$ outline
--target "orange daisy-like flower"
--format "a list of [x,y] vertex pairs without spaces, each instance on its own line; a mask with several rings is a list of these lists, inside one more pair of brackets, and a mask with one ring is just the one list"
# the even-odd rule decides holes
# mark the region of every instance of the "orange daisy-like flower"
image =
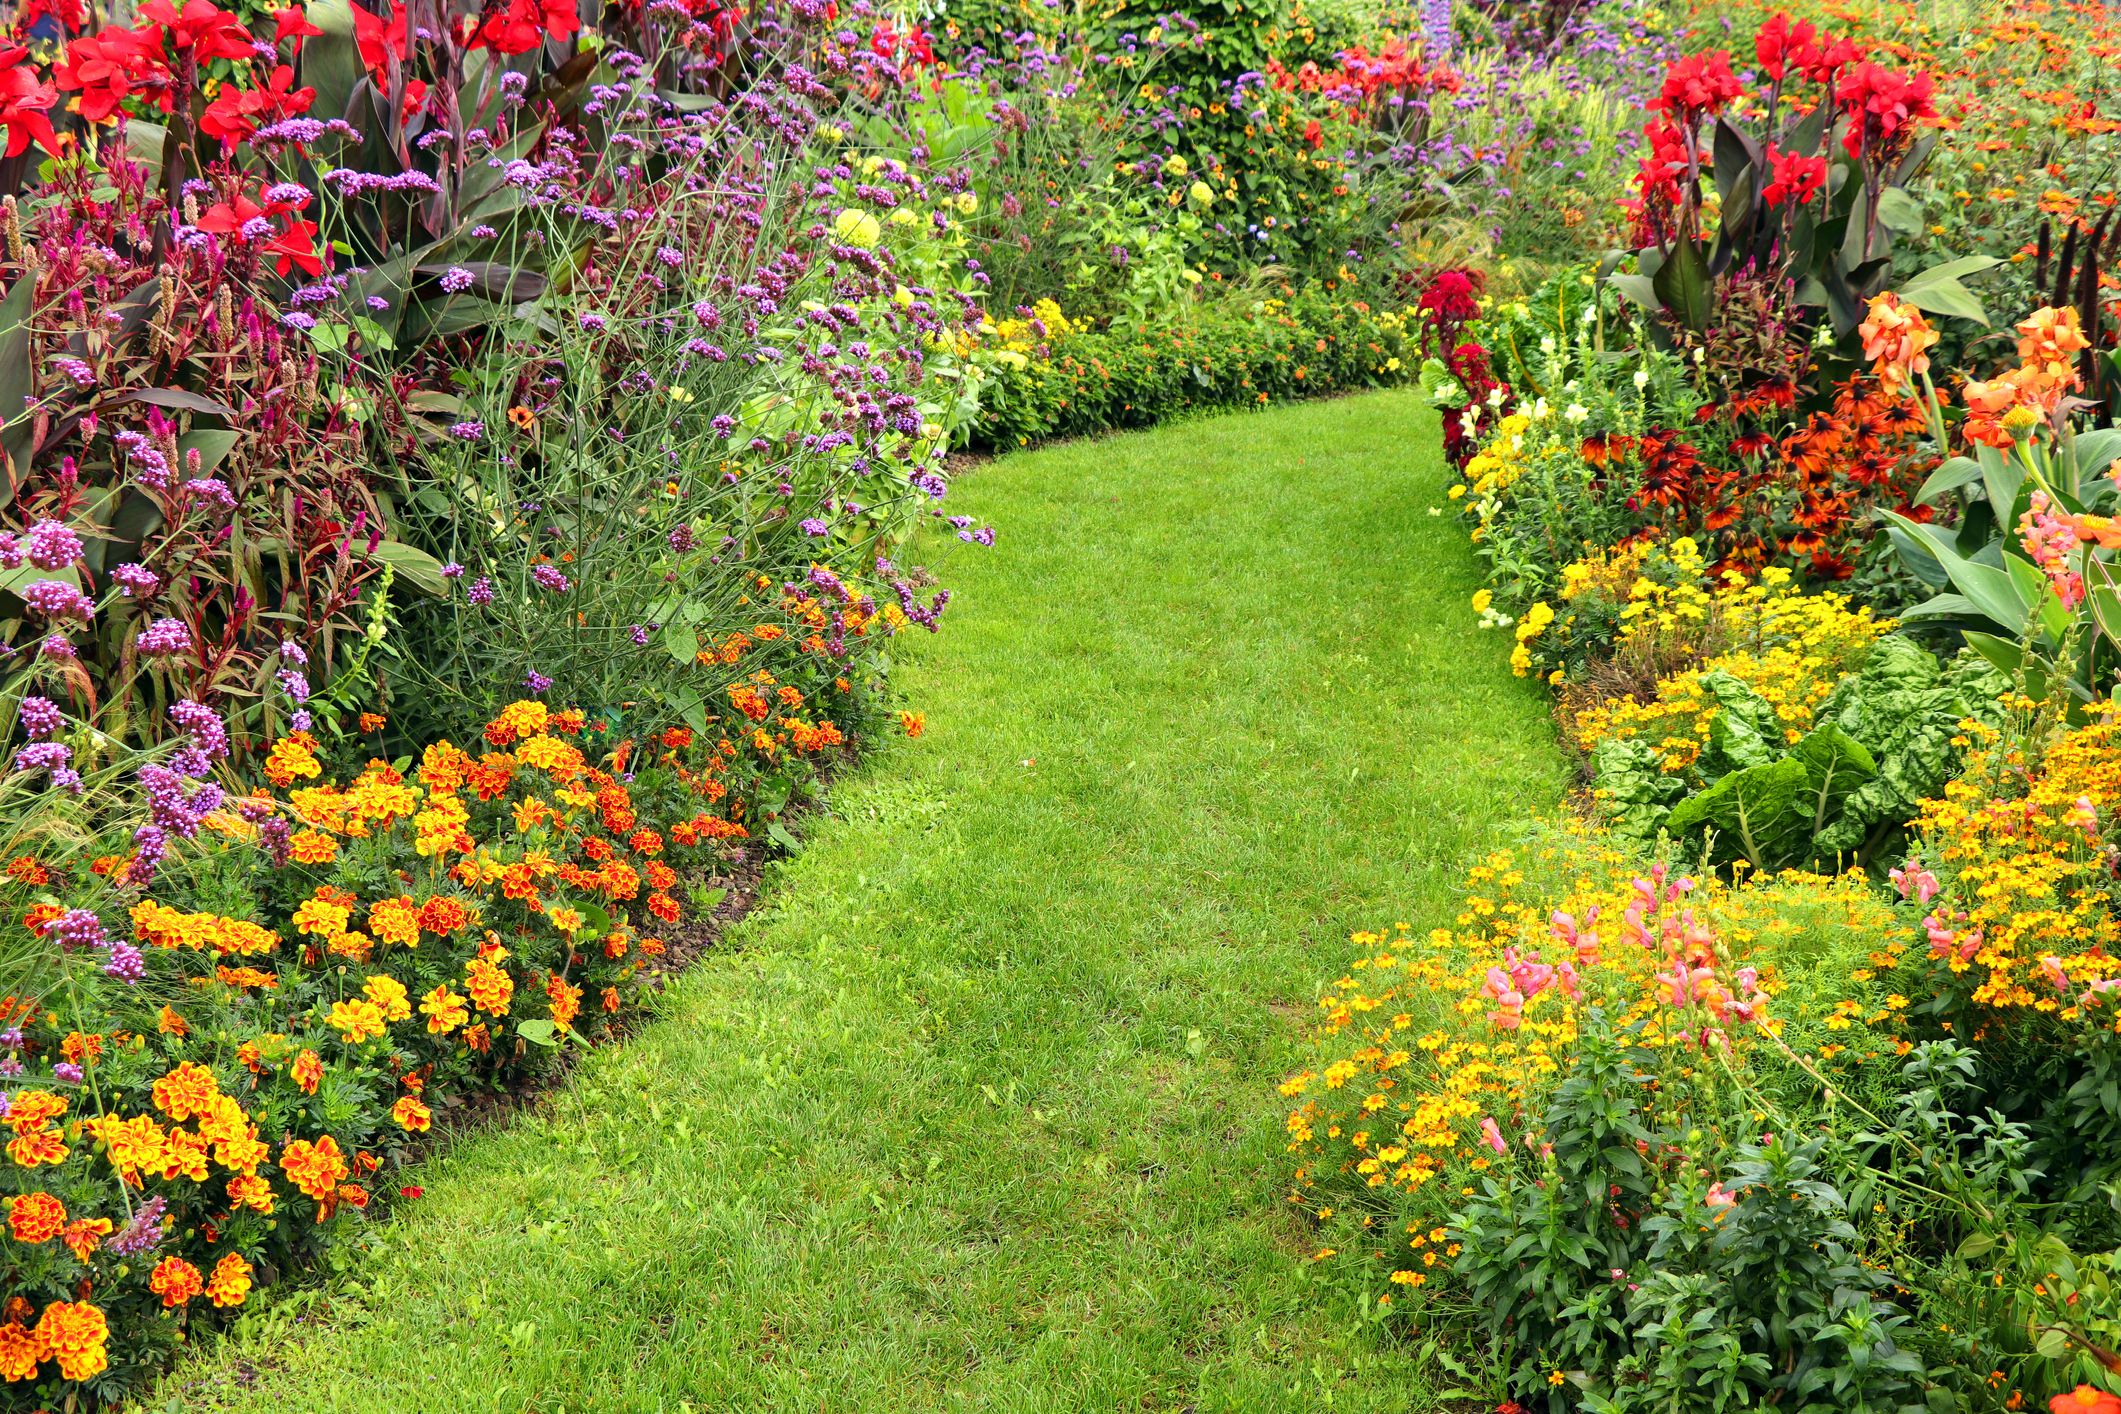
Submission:
[[323,1068],[319,1056],[312,1050],[304,1049],[297,1056],[290,1069],[290,1073],[295,1082],[305,1093],[314,1094],[322,1078]]
[[399,1099],[394,1105],[391,1112],[393,1120],[408,1132],[425,1132],[431,1128],[431,1110],[418,1099],[408,1095]]

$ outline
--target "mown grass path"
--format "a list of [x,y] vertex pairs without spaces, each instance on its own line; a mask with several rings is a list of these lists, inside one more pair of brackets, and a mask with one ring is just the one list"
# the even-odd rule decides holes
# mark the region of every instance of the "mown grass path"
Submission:
[[998,548],[953,556],[946,633],[914,654],[903,679],[930,728],[840,783],[761,910],[677,986],[665,1019],[591,1061],[550,1103],[411,1176],[426,1189],[298,1326],[284,1311],[180,1374],[167,1389],[187,1409],[342,1411],[1179,1411],[1430,1408],[1417,1372],[1358,1329],[1352,1307],[1306,1279],[1307,1232],[1284,1205],[1277,1078],[1303,1058],[1299,1029],[1316,987],[1343,969],[1353,928],[1441,918],[1457,867],[1509,817],[1553,800],[1562,772],[1536,691],[1508,677],[1503,644],[1471,626],[1472,561],[1443,504],[1433,421],[1414,395],[1391,394],[1280,409],[1011,457],[980,470],[958,493],[963,509],[1002,527]]

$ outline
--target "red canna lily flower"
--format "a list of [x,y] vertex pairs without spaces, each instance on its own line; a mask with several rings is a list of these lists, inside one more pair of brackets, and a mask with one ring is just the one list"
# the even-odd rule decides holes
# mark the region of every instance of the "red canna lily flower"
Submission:
[[256,57],[255,41],[240,21],[208,0],[187,0],[180,12],[170,0],[148,0],[138,11],[143,20],[162,27],[177,50],[191,52],[196,62],[217,58],[240,60]]
[[6,133],[5,157],[18,157],[34,141],[48,152],[57,153],[59,143],[46,113],[58,100],[58,89],[52,82],[41,80],[35,67],[26,62],[28,50],[20,47],[0,46],[0,126]]
[[226,146],[234,146],[248,139],[258,128],[307,112],[315,98],[314,88],[293,89],[294,72],[289,65],[277,65],[264,87],[247,90],[225,85],[201,117],[200,130],[219,139]]
[[58,88],[79,92],[72,105],[82,118],[95,124],[111,121],[126,98],[150,97],[166,111],[170,101],[161,30],[151,28],[145,31],[111,29],[70,40],[66,59],[54,69]]
[[304,38],[321,36],[323,31],[309,22],[302,5],[293,5],[272,13],[275,25],[274,46],[286,45],[291,38],[293,42],[291,54],[299,56]]

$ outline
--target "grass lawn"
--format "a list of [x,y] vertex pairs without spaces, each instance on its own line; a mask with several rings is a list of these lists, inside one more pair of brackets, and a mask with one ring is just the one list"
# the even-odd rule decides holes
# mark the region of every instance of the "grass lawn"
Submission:
[[1404,393],[1305,405],[1015,456],[979,470],[951,504],[1001,527],[996,548],[951,555],[945,633],[913,650],[901,680],[930,727],[840,782],[760,911],[676,986],[658,1023],[591,1060],[550,1102],[399,1180],[425,1187],[329,1287],[259,1314],[172,1378],[149,1408],[333,1411],[927,1411],[1432,1410],[1420,1369],[1362,1329],[1355,1308],[1307,1280],[1308,1232],[1285,1205],[1278,1078],[1303,1060],[1300,1030],[1316,987],[1342,970],[1351,928],[1444,917],[1455,871],[1503,822],[1557,796],[1563,771],[1537,692],[1507,674],[1505,642],[1478,633],[1465,603],[1478,582],[1459,528],[1430,512],[1445,484],[1431,415]]

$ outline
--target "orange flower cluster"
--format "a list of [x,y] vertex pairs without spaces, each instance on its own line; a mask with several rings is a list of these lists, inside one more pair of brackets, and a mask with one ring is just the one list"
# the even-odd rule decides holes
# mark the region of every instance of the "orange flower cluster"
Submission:
[[2080,385],[2074,358],[2091,346],[2074,308],[2043,307],[2016,325],[2019,366],[1986,381],[1969,381],[1962,392],[1968,413],[1965,429],[1970,441],[2006,450],[2026,438],[2035,427],[2054,421],[2065,397]]

